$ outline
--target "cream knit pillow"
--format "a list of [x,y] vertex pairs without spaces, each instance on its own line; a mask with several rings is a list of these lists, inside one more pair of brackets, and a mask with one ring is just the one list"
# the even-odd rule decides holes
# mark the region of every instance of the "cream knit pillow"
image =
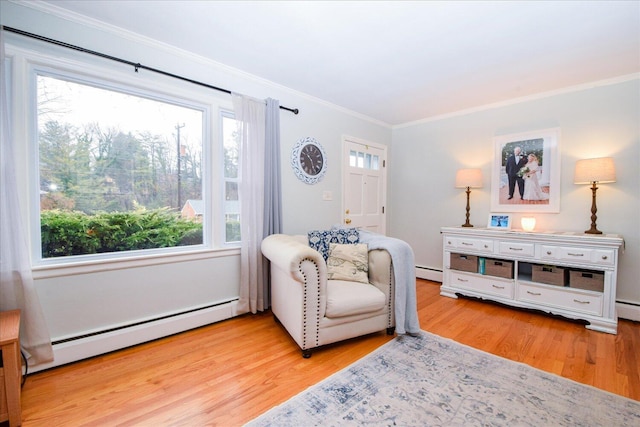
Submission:
[[353,244],[342,244],[330,243],[329,251],[327,261],[328,280],[343,280],[369,283],[368,274],[368,245],[363,243]]

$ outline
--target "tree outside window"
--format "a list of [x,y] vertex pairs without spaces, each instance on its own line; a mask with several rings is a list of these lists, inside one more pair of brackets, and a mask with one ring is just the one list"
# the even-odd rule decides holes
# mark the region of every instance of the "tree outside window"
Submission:
[[39,163],[40,221],[42,258],[47,258],[195,245],[203,243],[203,221],[183,214],[186,201],[203,201],[203,110],[196,107],[86,83],[69,78],[40,73],[37,77],[37,111]]

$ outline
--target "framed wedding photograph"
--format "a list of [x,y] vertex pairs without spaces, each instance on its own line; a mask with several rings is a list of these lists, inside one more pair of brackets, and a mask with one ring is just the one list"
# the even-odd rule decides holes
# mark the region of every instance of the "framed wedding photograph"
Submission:
[[494,155],[492,169],[491,194],[491,212],[523,212],[558,213],[560,209],[560,153],[559,149],[560,135],[560,128],[553,128],[541,130],[494,137]]
[[494,229],[498,229],[507,230],[511,229],[511,216],[507,214],[490,214],[489,216],[487,228]]

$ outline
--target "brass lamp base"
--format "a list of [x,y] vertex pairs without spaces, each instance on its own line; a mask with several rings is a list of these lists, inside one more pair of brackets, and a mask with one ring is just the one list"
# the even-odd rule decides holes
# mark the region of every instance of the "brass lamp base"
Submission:
[[602,234],[602,232],[597,229],[596,222],[597,217],[596,214],[597,210],[596,201],[596,192],[598,188],[596,185],[596,182],[593,182],[591,187],[592,193],[591,221],[591,225],[590,229],[585,231],[585,234]]
[[460,227],[473,227],[473,225],[469,223],[470,211],[470,205],[469,201],[470,193],[470,187],[467,187],[466,193],[467,197],[466,212],[466,222]]
[[596,228],[592,228],[590,229],[585,231],[584,233],[589,234],[603,234],[602,231],[596,229]]

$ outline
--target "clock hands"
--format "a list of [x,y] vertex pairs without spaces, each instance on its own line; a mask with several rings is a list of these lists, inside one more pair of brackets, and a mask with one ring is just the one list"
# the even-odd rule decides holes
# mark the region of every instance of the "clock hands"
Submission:
[[321,166],[321,163],[319,158],[316,163],[316,160],[315,162],[313,157],[309,154],[307,149],[303,149],[301,153],[302,154],[304,154],[309,161],[309,167],[312,173],[313,172],[317,174],[318,170],[317,166]]

